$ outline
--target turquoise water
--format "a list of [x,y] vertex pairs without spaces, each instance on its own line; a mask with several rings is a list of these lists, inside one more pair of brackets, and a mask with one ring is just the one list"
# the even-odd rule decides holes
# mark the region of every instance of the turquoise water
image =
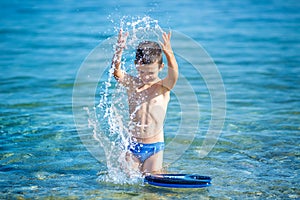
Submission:
[[[33,1],[23,2],[13,1],[1,1],[0,35],[1,59],[0,87],[1,103],[0,131],[1,135],[0,168],[0,195],[2,199],[13,198],[64,198],[91,199],[95,198],[122,199],[134,198],[139,199],[197,199],[201,198],[224,199],[296,199],[300,197],[299,182],[300,89],[300,16],[299,11],[300,5],[296,0],[284,1],[195,1],[181,2],[152,1],[144,2],[136,1],[104,2],[87,1],[79,3],[72,1],[44,3]],[[77,73],[83,61],[97,45],[116,34],[116,26],[123,16],[145,16],[146,14],[157,20],[160,26],[178,31],[190,37],[203,46],[215,62],[222,77],[226,93],[226,118],[222,133],[212,151],[205,157],[200,159],[198,153],[209,124],[211,109],[210,97],[205,85],[205,81],[196,77],[192,67],[188,65],[180,66],[180,71],[192,85],[198,97],[201,118],[199,128],[192,144],[177,161],[171,164],[169,170],[173,172],[209,175],[213,178],[213,185],[208,189],[180,191],[156,188],[135,184],[117,184],[99,181],[99,172],[106,171],[106,162],[100,162],[90,154],[79,138],[73,118],[72,105],[72,92]],[[165,125],[166,141],[172,140],[172,132],[177,130],[180,121],[178,99],[174,96],[170,104]],[[181,96],[188,104],[190,96],[182,92]]]

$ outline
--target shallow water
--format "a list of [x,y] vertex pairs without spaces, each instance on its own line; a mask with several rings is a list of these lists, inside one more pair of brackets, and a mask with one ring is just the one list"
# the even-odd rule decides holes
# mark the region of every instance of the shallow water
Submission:
[[[125,1],[108,3],[88,1],[80,4],[72,1],[52,3],[1,1],[0,35],[1,55],[0,67],[1,109],[0,126],[1,140],[0,163],[0,195],[1,199],[22,197],[27,198],[62,198],[66,197],[78,199],[104,198],[117,199],[161,199],[197,199],[201,198],[230,199],[296,199],[300,196],[299,179],[300,87],[300,57],[300,15],[298,11],[300,7],[297,1],[221,1],[155,2]],[[201,118],[198,131],[192,144],[176,162],[172,163],[168,170],[172,172],[210,175],[213,179],[213,185],[207,189],[182,191],[150,187],[139,184],[116,184],[98,181],[100,171],[106,171],[106,164],[93,157],[82,143],[77,133],[72,111],[72,92],[77,73],[86,56],[100,43],[116,34],[115,28],[123,16],[145,16],[146,14],[157,20],[161,27],[172,29],[183,33],[202,45],[214,60],[222,77],[226,93],[226,119],[222,133],[212,151],[204,158],[199,159],[199,151],[208,128],[211,112],[210,96],[203,80],[196,77],[192,67],[188,65],[180,66],[180,71],[193,87],[198,98]],[[177,130],[180,120],[178,99],[173,94],[165,123],[166,141],[170,141]],[[177,90],[183,101],[189,102],[190,96],[180,90],[180,83]]]

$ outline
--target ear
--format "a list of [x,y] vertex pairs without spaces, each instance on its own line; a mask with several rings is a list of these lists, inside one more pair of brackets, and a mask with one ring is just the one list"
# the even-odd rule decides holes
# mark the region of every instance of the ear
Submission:
[[159,71],[161,71],[164,67],[164,63],[163,63],[159,65]]

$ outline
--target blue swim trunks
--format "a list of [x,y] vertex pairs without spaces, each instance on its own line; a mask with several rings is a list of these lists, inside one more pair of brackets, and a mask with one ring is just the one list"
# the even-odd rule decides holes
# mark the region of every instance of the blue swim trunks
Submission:
[[164,142],[150,143],[152,144],[135,143],[136,142],[130,144],[129,149],[133,154],[135,156],[139,159],[141,163],[144,163],[144,161],[153,155],[157,153],[162,150],[164,150]]

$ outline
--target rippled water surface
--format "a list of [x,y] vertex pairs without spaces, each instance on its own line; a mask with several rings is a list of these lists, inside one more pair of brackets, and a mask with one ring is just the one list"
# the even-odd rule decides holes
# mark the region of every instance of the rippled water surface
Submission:
[[[300,6],[297,0],[261,1],[195,1],[175,1],[119,1],[104,2],[88,1],[81,2],[69,1],[40,2],[36,1],[1,1],[0,26],[0,65],[1,69],[0,78],[1,105],[0,128],[1,145],[0,150],[0,198],[62,198],[87,199],[99,198],[120,199],[197,199],[201,198],[224,199],[300,199],[299,171],[300,103],[300,16],[299,12]],[[177,161],[171,164],[169,171],[181,173],[195,173],[212,176],[213,184],[209,189],[193,190],[171,190],[146,186],[142,184],[116,184],[99,181],[99,172],[106,171],[106,162],[100,162],[90,154],[78,136],[72,113],[72,92],[77,73],[86,56],[100,43],[116,34],[116,26],[123,16],[136,17],[146,15],[157,20],[160,26],[178,31],[192,38],[204,47],[216,64],[223,79],[226,95],[226,120],[219,140],[209,155],[201,159],[198,153],[209,125],[211,110],[211,100],[204,81],[196,77],[191,65],[180,62],[180,73],[189,81],[198,97],[201,118],[199,128],[192,144]],[[180,119],[180,107],[175,96],[169,106],[165,128],[167,142],[173,138],[172,133],[177,130]],[[182,91],[181,99],[188,104],[190,99],[189,95]],[[183,42],[181,48],[189,49]],[[180,90],[180,81],[176,91]]]

